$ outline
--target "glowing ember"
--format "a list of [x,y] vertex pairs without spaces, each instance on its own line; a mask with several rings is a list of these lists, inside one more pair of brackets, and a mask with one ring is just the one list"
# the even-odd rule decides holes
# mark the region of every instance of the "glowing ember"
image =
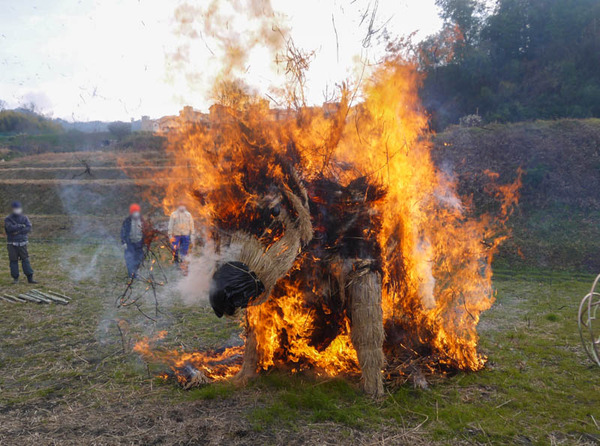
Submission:
[[[186,353],[175,350],[168,350],[156,348],[156,343],[164,338],[168,334],[164,331],[160,331],[154,338],[148,338],[138,341],[134,347],[134,351],[141,355],[147,360],[151,362],[165,363],[169,364],[172,374],[183,384],[190,379],[190,372],[186,373],[186,367],[192,366],[211,380],[221,380],[233,377],[239,369],[243,352],[243,347],[235,347],[225,348],[219,351],[213,351]],[[169,374],[164,374],[162,378],[168,378]]]

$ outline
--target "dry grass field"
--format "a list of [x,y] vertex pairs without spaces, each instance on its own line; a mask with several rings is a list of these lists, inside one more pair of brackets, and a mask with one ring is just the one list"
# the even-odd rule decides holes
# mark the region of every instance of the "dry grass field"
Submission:
[[[108,153],[87,153],[96,182],[87,184],[83,178],[73,185],[68,177],[79,170],[82,154],[53,154],[17,159],[0,165],[0,204],[5,208],[12,198],[22,199],[35,227],[30,250],[40,289],[59,291],[74,298],[68,306],[0,303],[0,444],[44,445],[48,444],[231,445],[281,444],[436,445],[522,444],[588,445],[600,443],[600,399],[599,370],[586,358],[579,341],[576,320],[577,306],[594,278],[587,274],[504,267],[496,273],[497,302],[480,322],[481,350],[490,357],[485,371],[437,378],[428,390],[388,387],[387,397],[377,402],[360,395],[356,381],[270,373],[241,389],[229,384],[214,384],[188,392],[155,376],[166,369],[163,364],[146,364],[130,348],[137,338],[165,330],[169,331],[163,345],[188,351],[231,343],[240,334],[239,321],[217,319],[201,296],[192,303],[179,290],[180,273],[165,259],[169,282],[159,293],[160,312],[153,322],[135,309],[116,308],[115,301],[125,286],[124,262],[117,241],[119,223],[138,190],[130,186],[109,184],[112,180],[128,181],[116,167],[116,155]],[[0,291],[16,294],[29,288],[28,284],[11,285],[6,257],[0,259]],[[153,315],[153,302],[147,301],[142,309]]]

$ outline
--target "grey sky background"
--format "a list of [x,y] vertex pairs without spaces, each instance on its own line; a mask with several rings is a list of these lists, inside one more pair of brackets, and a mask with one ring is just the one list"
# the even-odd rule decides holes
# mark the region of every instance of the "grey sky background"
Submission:
[[[197,70],[199,74],[194,86],[190,84],[166,56],[174,51],[180,41],[175,32],[174,12],[180,1],[162,0],[0,0],[0,98],[11,107],[33,103],[37,109],[45,114],[70,120],[128,120],[145,114],[155,117],[176,113],[182,106],[188,104],[204,110],[210,105],[207,96],[211,75],[219,70],[218,63],[201,42],[186,70]],[[376,57],[378,49],[374,48],[365,56],[359,22],[360,11],[369,5],[369,0],[347,1],[307,0],[303,2],[272,0],[274,9],[283,14],[291,28],[295,43],[307,50],[316,50],[316,56],[309,72],[309,99],[317,104],[322,101],[324,89],[356,73],[358,57]],[[437,31],[441,25],[433,0],[380,0],[377,18],[381,24],[391,18],[387,28],[395,35],[406,35],[416,30],[421,38]],[[278,78],[262,55],[257,55],[256,59],[251,59],[247,73],[248,82],[263,91]],[[338,30],[339,52],[337,47],[332,21],[333,16]]]

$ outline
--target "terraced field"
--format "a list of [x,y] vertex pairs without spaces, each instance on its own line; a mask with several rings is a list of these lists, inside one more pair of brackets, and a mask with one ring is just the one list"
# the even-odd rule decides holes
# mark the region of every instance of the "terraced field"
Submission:
[[[151,181],[136,181],[128,176],[120,166],[127,166],[127,172],[148,172],[159,171],[168,162],[164,155],[159,153],[145,153],[143,157],[138,154],[106,152],[78,152],[74,153],[51,153],[19,158],[0,164],[0,209],[8,210],[12,201],[19,200],[23,202],[27,215],[31,218],[34,228],[33,239],[104,239],[118,234],[120,223],[127,214],[129,203],[140,201],[147,215],[158,221],[164,220],[163,212],[148,203],[149,192],[146,186]],[[90,173],[86,172],[86,165],[90,167]]]

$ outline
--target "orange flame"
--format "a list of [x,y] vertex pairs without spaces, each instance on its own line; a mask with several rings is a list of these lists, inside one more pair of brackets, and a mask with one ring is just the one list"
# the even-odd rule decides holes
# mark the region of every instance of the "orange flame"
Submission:
[[[161,331],[151,338],[144,338],[136,342],[133,350],[150,362],[164,363],[168,364],[175,377],[182,383],[186,378],[180,371],[187,365],[191,365],[200,371],[208,378],[216,381],[230,378],[234,376],[239,369],[243,352],[243,347],[232,347],[216,351],[186,353],[175,350],[157,349],[155,344],[166,337],[167,332]],[[169,375],[163,375],[164,379]]]
[[[470,210],[458,196],[454,180],[435,166],[430,155],[431,146],[427,120],[418,97],[420,77],[413,65],[390,59],[375,69],[363,89],[361,103],[352,106],[349,92],[344,89],[338,103],[320,107],[278,110],[270,109],[267,102],[235,88],[227,105],[213,105],[209,115],[196,120],[180,119],[178,127],[168,134],[173,165],[159,176],[169,181],[156,181],[167,214],[185,193],[194,213],[208,230],[206,236],[218,239],[218,229],[242,230],[252,223],[255,209],[264,198],[254,185],[267,182],[284,183],[288,174],[282,166],[287,162],[293,163],[303,181],[326,178],[344,186],[362,177],[385,190],[385,197],[372,203],[372,216],[380,221],[377,242],[381,250],[384,321],[388,335],[386,353],[393,356],[416,351],[435,356],[439,363],[459,370],[479,370],[487,359],[477,352],[477,326],[480,314],[493,304],[491,260],[495,250],[508,235],[504,224],[518,200],[519,182],[493,190],[503,203],[498,216],[470,217]],[[356,354],[349,337],[350,321],[344,313],[339,318],[339,330],[331,342],[320,345],[310,340],[318,321],[306,300],[306,287],[290,276],[281,281],[271,298],[264,304],[247,308],[247,323],[256,335],[260,369],[284,366],[294,371],[312,368],[326,375],[356,372],[358,368]],[[214,366],[230,355],[241,354],[242,349],[235,348],[213,355],[206,353],[154,352],[147,341],[141,341],[135,350],[150,359],[167,361],[173,369],[191,361],[214,379],[232,376],[240,365]],[[297,261],[295,271],[308,266],[318,269],[318,260],[302,255]],[[393,332],[402,332],[401,339],[412,338],[411,346],[399,341]],[[322,307],[325,315],[338,310]]]

